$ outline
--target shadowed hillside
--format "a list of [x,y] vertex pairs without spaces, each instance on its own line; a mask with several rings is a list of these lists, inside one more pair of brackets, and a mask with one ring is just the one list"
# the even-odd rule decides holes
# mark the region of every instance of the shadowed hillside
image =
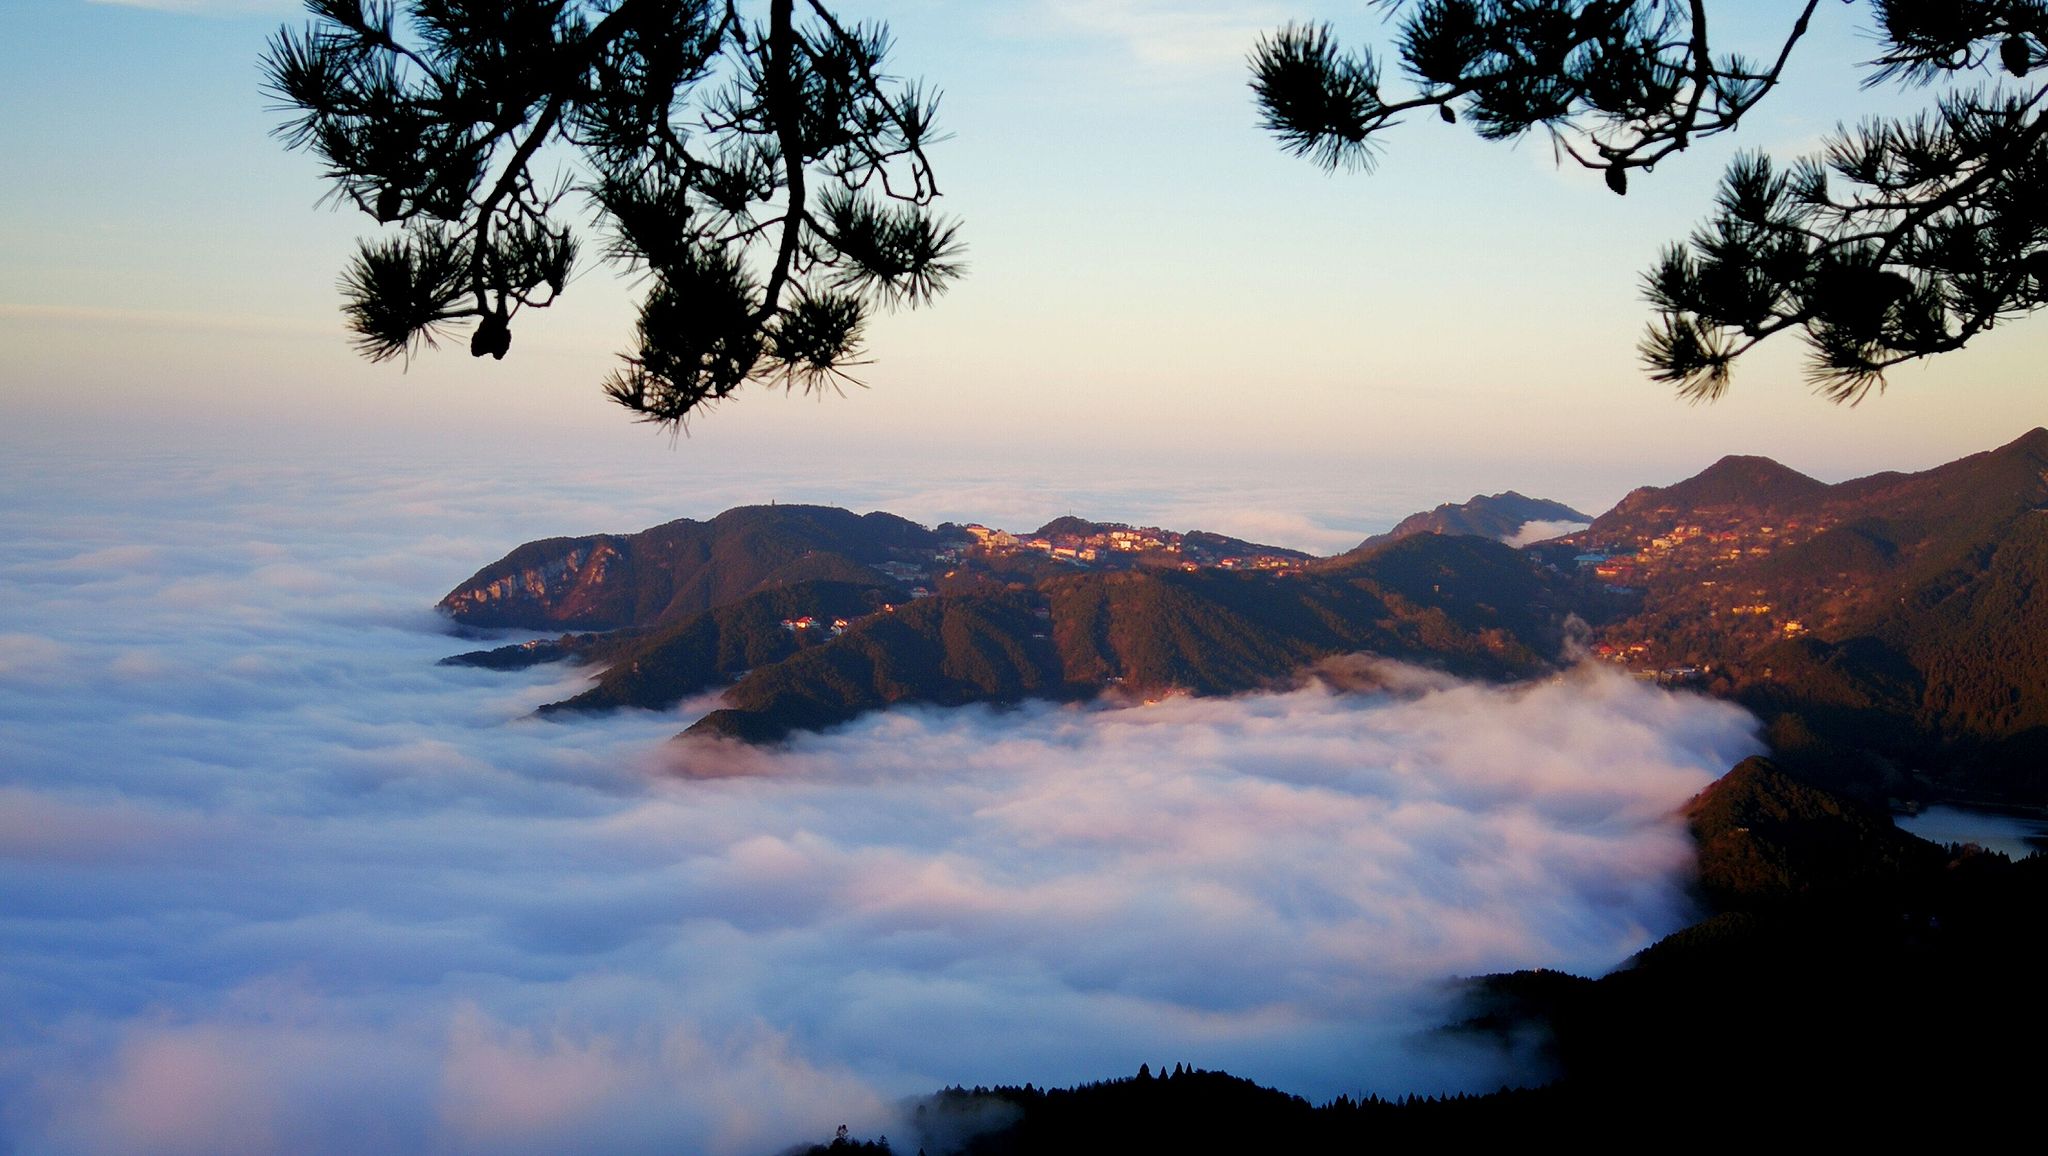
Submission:
[[1510,492],[1428,512],[1328,560],[1215,534],[1060,517],[1021,537],[975,524],[926,530],[897,517],[808,506],[742,507],[702,523],[682,519],[638,534],[529,542],[447,595],[441,608],[467,626],[626,628],[616,637],[573,636],[460,656],[454,661],[503,668],[559,657],[605,665],[597,687],[560,706],[661,708],[729,684],[726,705],[695,729],[756,740],[837,723],[890,704],[1233,692],[1287,685],[1307,664],[1357,650],[1486,678],[1528,676],[1559,660],[1567,627],[1598,656],[1643,676],[1732,698],[1762,716],[1774,754],[1797,775],[1866,798],[2048,801],[2048,429],[1922,473],[1886,473],[1830,485],[1763,458],[1731,456],[1674,485],[1637,489],[1582,531],[1517,552],[1490,539],[1532,517],[1576,512]]
[[1229,693],[1289,685],[1304,666],[1335,655],[1364,651],[1488,679],[1525,676],[1543,669],[1560,644],[1553,595],[1540,571],[1508,547],[1480,539],[1415,538],[1341,569],[1317,574],[1155,570],[1060,575],[1027,590],[1007,589],[918,600],[853,624],[843,636],[755,670],[726,693],[726,706],[692,725],[691,732],[759,741],[842,722],[868,710],[906,701],[939,704],[1087,698],[1110,689],[1136,695]]
[[756,668],[778,663],[831,638],[831,623],[877,613],[889,597],[903,598],[901,590],[879,583],[807,582],[763,590],[631,639],[602,655],[607,664],[593,687],[565,701],[541,706],[540,713],[628,708],[663,709],[691,695],[727,685]]
[[1320,1105],[1233,1076],[1175,1066],[1071,1088],[945,1088],[910,1110],[911,1139],[893,1150],[969,1156],[1037,1156],[1147,1152],[1348,1152],[1419,1146],[1525,1143],[1531,1135],[1667,1135],[1681,1127],[1688,1144],[1711,1141],[1769,1148],[1817,1139],[1898,1142],[1949,1137],[1957,1126],[2027,1128],[2033,1121],[2039,1035],[2048,1024],[2035,974],[2048,934],[2038,914],[2048,903],[2048,856],[2015,862],[1971,848],[1941,848],[1895,830],[1884,816],[1795,780],[1763,759],[1743,762],[1685,808],[1701,857],[1700,889],[1712,902],[1705,921],[1667,937],[1603,979],[1540,970],[1489,976],[1466,985],[1465,1019],[1442,1030],[1449,1039],[1541,1052],[1551,1069],[1532,1086],[1475,1096],[1340,1099]]

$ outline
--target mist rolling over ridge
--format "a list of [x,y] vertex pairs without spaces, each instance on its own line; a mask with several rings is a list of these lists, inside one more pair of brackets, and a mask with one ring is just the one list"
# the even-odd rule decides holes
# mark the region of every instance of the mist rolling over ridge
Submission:
[[0,1152],[0,1156],[842,1156],[1061,1156],[1503,1149],[1534,1137],[1684,1136],[1685,1147],[1895,1149],[2038,1128],[2048,901],[2048,217],[2048,43],[2048,3],[1182,3],[1055,0],[445,5],[353,0],[96,0],[11,6],[0,60],[0,142],[24,171],[0,187]]
[[708,767],[704,747],[666,742],[704,704],[561,723],[525,717],[582,684],[548,668],[515,675],[434,666],[453,647],[426,606],[535,509],[578,492],[558,478],[462,483],[327,467],[214,467],[163,459],[86,478],[37,472],[31,457],[14,465],[0,664],[1,922],[0,1130],[35,1151],[397,1150],[759,1152],[827,1136],[838,1122],[886,1132],[896,1099],[950,1082],[1091,1079],[1165,1061],[1227,1068],[1310,1096],[1496,1086],[1504,1074],[1487,1059],[1422,1043],[1445,977],[1532,965],[1600,972],[1691,917],[1682,888],[1690,850],[1671,810],[1756,745],[1745,714],[1612,678],[1497,690],[1411,675],[1396,694],[1295,693],[1166,702],[1131,709],[897,710]]

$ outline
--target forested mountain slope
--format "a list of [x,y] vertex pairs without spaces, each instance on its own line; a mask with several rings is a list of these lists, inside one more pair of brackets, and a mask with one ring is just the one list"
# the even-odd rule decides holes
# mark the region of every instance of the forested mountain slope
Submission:
[[671,622],[731,602],[760,589],[809,581],[877,582],[884,579],[874,566],[906,558],[927,559],[940,541],[935,532],[886,512],[858,515],[832,507],[795,505],[737,507],[703,523],[684,518],[633,534],[547,539],[524,544],[453,589],[438,605],[446,615],[469,626],[536,629],[608,629]]
[[1558,510],[1511,493],[1417,515],[1396,531],[1327,560],[1224,535],[1061,517],[1022,537],[977,525],[924,528],[892,515],[807,506],[741,507],[704,522],[682,520],[639,533],[529,542],[450,592],[441,608],[463,625],[624,630],[459,657],[475,665],[510,666],[554,655],[604,664],[597,686],[559,708],[664,707],[725,686],[726,704],[694,729],[758,740],[837,723],[888,704],[1226,693],[1285,685],[1318,660],[1359,650],[1479,677],[1521,677],[1566,660],[1566,634],[1633,673],[1730,697],[1761,714],[1775,754],[1801,775],[1865,797],[2048,800],[2048,430],[2037,429],[2005,446],[1919,473],[1884,473],[1831,485],[1761,457],[1729,457],[1672,486],[1638,488],[1582,531],[1517,552],[1470,530]]

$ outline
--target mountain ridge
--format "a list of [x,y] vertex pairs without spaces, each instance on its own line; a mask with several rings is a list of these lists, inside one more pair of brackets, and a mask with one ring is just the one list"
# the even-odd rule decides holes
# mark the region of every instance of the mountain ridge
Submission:
[[[1588,529],[1531,549],[1554,566],[1578,565],[1590,585],[1622,593],[1612,614],[1595,620],[1593,642],[1605,657],[1640,668],[1693,671],[1704,688],[1740,702],[1765,720],[1769,740],[1783,760],[1842,789],[1905,797],[1929,794],[2048,797],[2048,777],[2037,752],[2048,752],[2048,500],[2048,430],[2037,428],[2002,446],[1913,473],[1887,471],[1830,485],[1740,460],[1711,481],[1635,491]],[[1770,499],[1756,506],[1729,501],[1729,478],[1770,482]]]
[[1431,510],[1410,515],[1386,533],[1369,537],[1348,553],[1356,553],[1391,541],[1421,533],[1471,535],[1509,542],[1529,523],[1592,523],[1592,518],[1561,502],[1527,497],[1513,489],[1492,495],[1476,495],[1462,503],[1443,503]]
[[[929,530],[893,515],[808,506],[740,507],[702,523],[680,520],[636,534],[548,539],[519,547],[442,601],[457,621],[563,625],[622,621],[641,637],[558,645],[545,652],[609,662],[593,689],[547,709],[666,708],[689,696],[725,687],[726,706],[695,729],[759,741],[836,723],[893,703],[1069,699],[1111,692],[1220,694],[1289,685],[1307,665],[1357,650],[1486,678],[1526,677],[1567,661],[1565,638],[1635,673],[1728,697],[1760,715],[1774,754],[1799,773],[1867,798],[2048,798],[2048,429],[2034,429],[2005,445],[1918,472],[1885,471],[1831,485],[1761,457],[1732,455],[1673,485],[1638,488],[1578,532],[1516,550],[1431,517],[1447,505],[1403,521],[1420,532],[1381,535],[1327,559],[1195,530],[1184,533],[1062,516],[1023,538],[974,524]],[[473,662],[515,665],[543,646],[530,649]]]
[[488,627],[599,629],[657,625],[711,609],[763,588],[815,580],[884,580],[877,567],[908,553],[931,550],[940,540],[933,531],[883,511],[860,515],[831,506],[774,505],[734,507],[704,522],[681,518],[633,534],[551,538],[523,544],[456,587],[436,605],[441,612],[466,625]]

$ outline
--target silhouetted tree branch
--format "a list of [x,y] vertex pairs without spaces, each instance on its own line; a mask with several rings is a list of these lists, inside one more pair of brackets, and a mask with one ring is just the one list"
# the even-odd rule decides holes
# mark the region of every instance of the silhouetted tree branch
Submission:
[[[1645,279],[1645,293],[1658,312],[1640,348],[1651,374],[1694,400],[1720,396],[1735,358],[1776,333],[1797,329],[1811,347],[1810,376],[1819,391],[1850,403],[1883,386],[1887,368],[1959,347],[2000,320],[2032,312],[2048,300],[2048,85],[2025,82],[2048,58],[2048,0],[1869,0],[1883,47],[1865,84],[1927,85],[1985,72],[1989,80],[1940,93],[1929,112],[1901,120],[1871,119],[1836,132],[1821,155],[1784,165],[1747,153],[1729,165],[1711,218],[1686,242],[1673,245]],[[1291,151],[1330,169],[1371,167],[1380,134],[1406,112],[1434,108],[1445,121],[1468,120],[1485,139],[1513,139],[1541,129],[1561,155],[1603,173],[1610,190],[1625,195],[1630,169],[1646,169],[1699,139],[1729,131],[1777,84],[1818,3],[1787,4],[1783,44],[1767,64],[1711,51],[1707,0],[1379,0],[1404,11],[1396,46],[1414,95],[1388,100],[1375,56],[1341,50],[1327,26],[1291,25],[1261,40],[1251,56],[1252,84],[1267,127]]]
[[957,226],[930,211],[939,189],[925,148],[933,141],[937,95],[883,71],[890,38],[880,25],[844,24],[818,0],[766,0],[766,22],[748,20],[735,0],[307,0],[312,26],[279,31],[265,56],[266,89],[293,118],[278,131],[288,146],[320,156],[335,197],[355,204],[391,230],[361,244],[341,283],[357,347],[373,360],[410,356],[473,317],[471,354],[504,358],[517,312],[550,305],[569,283],[581,247],[564,205],[573,193],[589,199],[606,259],[646,278],[635,345],[604,390],[644,419],[674,425],[752,380],[817,389],[857,363],[863,325],[873,308],[929,303],[962,271]]

